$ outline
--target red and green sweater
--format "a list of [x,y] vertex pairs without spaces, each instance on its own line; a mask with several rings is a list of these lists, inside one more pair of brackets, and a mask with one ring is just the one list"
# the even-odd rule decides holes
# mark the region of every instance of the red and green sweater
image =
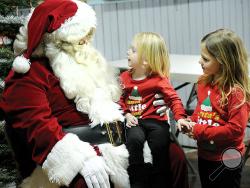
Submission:
[[222,156],[224,151],[228,148],[238,149],[243,155],[245,147],[243,141],[244,137],[244,133],[248,120],[249,108],[249,104],[247,103],[240,105],[242,100],[244,96],[242,90],[238,88],[233,88],[231,93],[228,97],[228,102],[222,109],[220,106],[221,93],[217,86],[206,85],[202,84],[198,84],[198,90],[197,88],[198,98],[198,103],[193,115],[191,117],[192,121],[196,122],[193,131],[194,137],[197,141],[198,149],[198,155],[204,159],[214,161],[218,161],[222,160]]
[[126,113],[130,113],[139,118],[144,119],[152,118],[160,120],[167,120],[167,116],[160,116],[155,112],[159,107],[153,105],[154,97],[156,93],[160,94],[160,93],[164,95],[164,100],[170,108],[174,114],[174,118],[177,120],[186,116],[185,111],[180,98],[177,93],[171,85],[169,81],[166,77],[161,77],[156,75],[152,75],[142,80],[133,80],[129,71],[126,71],[121,74],[120,78],[123,89],[123,94],[120,99],[120,104],[125,114]]

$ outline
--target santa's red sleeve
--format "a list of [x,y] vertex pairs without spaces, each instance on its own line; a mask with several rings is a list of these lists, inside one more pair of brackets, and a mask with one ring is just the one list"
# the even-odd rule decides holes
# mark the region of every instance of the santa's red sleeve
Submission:
[[47,99],[46,93],[50,88],[50,80],[46,69],[38,63],[32,63],[32,68],[27,75],[14,74],[13,71],[6,80],[6,87],[2,97],[1,108],[3,109],[7,119],[6,120],[9,125],[10,126],[17,131],[24,132],[26,137],[26,142],[32,153],[32,159],[37,165],[41,165],[43,169],[47,174],[50,181],[58,184],[67,186],[82,168],[83,166],[83,162],[89,158],[96,155],[96,154],[92,146],[88,143],[80,141],[76,135],[72,134],[65,134],[62,130],[62,126],[58,123],[57,118],[52,115],[51,109]]

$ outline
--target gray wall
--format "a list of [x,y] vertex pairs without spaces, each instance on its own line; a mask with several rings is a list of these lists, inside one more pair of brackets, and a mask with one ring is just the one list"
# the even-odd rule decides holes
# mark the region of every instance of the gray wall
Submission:
[[202,36],[209,32],[222,27],[230,28],[239,34],[244,41],[248,49],[250,49],[250,0],[133,0],[135,1],[109,3],[92,5],[97,14],[98,22],[96,36],[94,41],[96,46],[104,55],[109,60],[115,60],[125,58],[127,49],[134,34],[141,31],[151,31],[160,33],[165,39],[169,47],[170,53],[185,54],[199,54],[199,42]]
[[[109,61],[114,60],[122,59],[126,57],[126,52],[135,33],[142,31],[151,31],[160,33],[165,39],[169,47],[170,53],[183,54],[199,54],[199,46],[201,37],[205,34],[216,29],[223,27],[229,28],[235,31],[243,40],[247,48],[250,49],[250,0],[133,0],[135,1],[109,3],[92,5],[97,13],[98,23],[95,39],[94,41],[95,45]],[[191,84],[190,85],[177,91],[185,104],[191,89]],[[196,145],[195,141],[189,139],[185,136],[180,135],[179,139],[182,144],[189,145]],[[181,84],[173,80],[173,86]],[[250,137],[250,132],[248,129],[246,137]]]

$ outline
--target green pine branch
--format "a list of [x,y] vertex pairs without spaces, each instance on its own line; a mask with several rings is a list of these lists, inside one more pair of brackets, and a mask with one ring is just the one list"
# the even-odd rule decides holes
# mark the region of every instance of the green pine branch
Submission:
[[13,59],[14,55],[14,54],[12,50],[10,47],[6,47],[4,48],[0,48],[0,59]]
[[29,8],[34,7],[38,4],[38,0],[1,0],[0,5],[0,14],[5,16],[11,14],[17,10],[17,6],[19,8]]
[[13,61],[14,60],[5,60],[7,61],[0,59],[0,77],[3,81],[8,74],[11,69]]
[[12,152],[9,146],[8,145],[7,141],[5,138],[4,127],[4,123],[0,122],[0,188],[3,184],[4,187],[4,185],[9,183],[18,182],[19,178],[18,173],[16,166],[16,164],[13,158]]
[[14,54],[11,48],[6,46],[1,48],[0,49],[0,78],[3,79],[7,76],[9,71],[10,71],[12,63],[14,58]]

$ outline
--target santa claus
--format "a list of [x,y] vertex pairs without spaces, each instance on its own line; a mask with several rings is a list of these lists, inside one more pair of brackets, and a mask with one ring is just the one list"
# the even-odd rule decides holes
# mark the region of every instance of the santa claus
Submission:
[[[103,57],[91,44],[91,39],[96,27],[96,18],[95,13],[91,7],[85,3],[78,0],[46,0],[34,9],[28,17],[26,23],[21,27],[14,44],[14,49],[17,56],[13,63],[13,68],[6,79],[6,85],[0,103],[0,108],[6,122],[6,130],[11,142],[22,178],[21,187],[58,187],[62,186],[104,188],[110,187],[109,178],[115,187],[129,187],[129,180],[127,172],[128,162],[128,153],[124,144],[116,147],[110,144],[92,145],[87,140],[81,139],[75,134],[65,132],[66,127],[93,127],[116,121],[123,121],[123,115],[117,103],[121,93],[116,70],[108,65]],[[185,170],[185,165],[181,170]]]

